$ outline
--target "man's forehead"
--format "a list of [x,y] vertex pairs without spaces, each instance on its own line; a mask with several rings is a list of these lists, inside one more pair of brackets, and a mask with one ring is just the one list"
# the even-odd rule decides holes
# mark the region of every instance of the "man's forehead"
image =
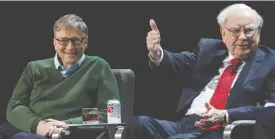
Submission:
[[241,23],[243,22],[240,23],[236,22],[234,23],[235,22],[231,23],[229,25],[229,23],[225,26],[232,28],[257,28],[258,26],[257,22],[247,23]]
[[71,27],[66,27],[68,28],[64,28],[59,31],[55,32],[56,37],[74,37],[78,36],[83,37],[83,33],[78,30],[78,29]]
[[235,17],[247,17],[254,18],[258,15],[256,13],[250,10],[239,10],[235,11],[229,12],[227,17],[229,18],[232,17],[230,18]]
[[238,26],[230,26],[231,29],[238,29],[242,28],[247,29],[257,28],[259,26],[255,25],[240,25]]
[[258,22],[255,14],[254,14],[247,12],[243,12],[239,13],[236,13],[229,15],[227,19],[226,24],[232,27],[256,27],[258,26]]

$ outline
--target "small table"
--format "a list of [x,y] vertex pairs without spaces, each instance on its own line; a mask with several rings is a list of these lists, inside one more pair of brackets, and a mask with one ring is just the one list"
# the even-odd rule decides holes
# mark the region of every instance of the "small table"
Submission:
[[101,130],[106,129],[107,129],[109,134],[109,139],[115,139],[116,128],[122,127],[126,125],[126,123],[113,123],[115,124],[107,123],[100,123],[98,124],[69,124],[68,123],[67,128],[59,128],[54,130],[52,134],[52,139],[60,139],[61,135],[62,137],[61,133],[62,134],[67,136],[71,134],[70,133],[69,129],[75,128],[78,129],[91,129],[91,130],[93,129],[98,130],[103,129]]

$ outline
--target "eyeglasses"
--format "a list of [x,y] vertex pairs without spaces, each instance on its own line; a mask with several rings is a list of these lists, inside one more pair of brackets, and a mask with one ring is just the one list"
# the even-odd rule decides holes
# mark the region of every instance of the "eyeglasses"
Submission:
[[[259,28],[245,28],[247,29],[243,29],[244,35],[248,38],[253,37],[258,30],[259,32]],[[225,27],[223,28],[227,29],[232,36],[232,37],[237,38],[239,37],[241,33],[241,29],[229,29]]]
[[69,43],[70,40],[72,44],[75,45],[79,45],[83,44],[86,38],[87,37],[77,37],[69,38],[63,37],[65,38],[55,38],[58,42],[59,44],[63,46],[67,46]]

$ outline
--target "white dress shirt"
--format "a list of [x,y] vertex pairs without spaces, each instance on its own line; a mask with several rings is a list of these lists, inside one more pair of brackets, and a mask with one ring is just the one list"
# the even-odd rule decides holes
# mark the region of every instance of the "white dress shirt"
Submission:
[[[64,77],[68,77],[67,76],[66,74],[69,69],[65,68],[62,64],[61,65],[58,59],[59,57],[57,53],[56,53],[54,58],[54,62],[56,69],[60,71]],[[85,58],[85,54],[83,54],[78,60],[77,62],[79,65],[80,66],[84,60]]]
[[[214,93],[220,77],[227,66],[231,65],[231,61],[233,58],[233,57],[229,52],[229,56],[224,59],[223,62],[222,67],[220,67],[219,72],[219,74],[213,77],[211,80],[205,87],[202,91],[193,101],[190,108],[187,112],[186,115],[196,114],[197,115],[201,115],[207,112],[206,111],[205,103],[209,103]],[[235,79],[234,79],[231,87],[232,89],[239,75],[243,68],[246,63],[243,60],[242,63],[238,69],[236,75]],[[163,58],[163,51],[161,48],[161,58],[158,60],[157,61],[152,59],[150,55],[149,57],[151,62],[158,66],[161,62]],[[266,102],[265,107],[270,106],[275,106],[275,103],[267,103]],[[226,115],[226,120],[228,123],[228,114],[226,110],[225,109]]]
[[[224,59],[223,62],[223,63],[219,70],[219,74],[218,74],[211,79],[211,80],[205,87],[202,91],[193,101],[190,108],[187,112],[186,115],[194,114],[199,115],[206,113],[205,103],[209,103],[214,93],[217,86],[219,80],[222,74],[226,67],[230,66],[231,64],[231,60],[234,58],[230,53],[229,56]],[[232,83],[231,87],[232,89],[237,79],[245,64],[245,62],[242,62],[242,63],[238,69],[235,77]]]

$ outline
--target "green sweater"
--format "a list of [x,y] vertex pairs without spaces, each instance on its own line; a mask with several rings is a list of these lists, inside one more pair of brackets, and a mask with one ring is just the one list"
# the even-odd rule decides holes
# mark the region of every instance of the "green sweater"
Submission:
[[90,108],[95,107],[99,108],[100,122],[107,122],[106,109],[108,100],[113,99],[119,99],[119,93],[116,80],[112,72],[108,63],[104,60],[95,56],[86,56],[84,60],[81,64],[80,68],[71,75],[65,78],[55,67],[53,58],[29,62],[25,68],[13,92],[7,108],[7,120],[16,127],[24,131],[31,132],[35,132],[37,124],[41,120],[49,118],[65,121],[67,123],[74,124],[78,124],[82,123],[82,108],[86,107]]

